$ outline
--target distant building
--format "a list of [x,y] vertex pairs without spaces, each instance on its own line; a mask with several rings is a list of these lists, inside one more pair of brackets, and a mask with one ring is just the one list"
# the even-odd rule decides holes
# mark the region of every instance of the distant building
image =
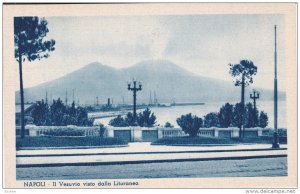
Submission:
[[[31,118],[31,112],[35,106],[36,104],[34,103],[32,104],[24,104],[25,119],[25,123],[26,125],[26,121],[30,118]],[[21,106],[20,104],[16,104],[15,106],[15,110],[16,126],[20,126],[21,124]]]

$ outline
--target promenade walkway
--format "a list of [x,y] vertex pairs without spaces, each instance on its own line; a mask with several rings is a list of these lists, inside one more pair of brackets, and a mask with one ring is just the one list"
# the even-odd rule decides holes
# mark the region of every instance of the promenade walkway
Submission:
[[190,147],[186,146],[166,146],[150,145],[150,143],[130,143],[128,147],[112,148],[73,149],[53,149],[31,150],[21,150],[17,151],[17,167],[23,168],[30,167],[36,167],[75,166],[89,166],[104,165],[127,164],[152,163],[171,162],[194,161],[223,160],[235,160],[259,158],[287,157],[287,150],[286,146],[281,146],[281,149],[272,150],[270,145],[261,144],[249,145],[219,146],[194,146]]

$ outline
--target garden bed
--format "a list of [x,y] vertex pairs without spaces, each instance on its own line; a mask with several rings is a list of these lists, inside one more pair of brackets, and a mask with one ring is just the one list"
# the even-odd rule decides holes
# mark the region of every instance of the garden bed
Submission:
[[115,138],[111,138],[89,137],[63,137],[43,136],[40,136],[36,137],[24,137],[26,138],[22,139],[19,137],[16,138],[16,145],[17,149],[24,147],[32,148],[45,147],[64,147],[83,146],[106,146],[123,145],[127,145],[127,143],[119,139]]

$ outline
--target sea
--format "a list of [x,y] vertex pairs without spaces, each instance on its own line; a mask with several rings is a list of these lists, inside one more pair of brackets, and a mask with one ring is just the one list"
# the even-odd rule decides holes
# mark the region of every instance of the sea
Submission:
[[[151,107],[150,109],[156,117],[156,125],[163,126],[166,122],[170,122],[174,127],[178,127],[177,122],[176,124],[176,119],[183,115],[190,113],[199,117],[204,118],[205,115],[211,112],[218,112],[220,108],[226,102],[207,102],[206,104],[200,105],[177,106],[165,107]],[[257,101],[257,109],[260,111],[264,111],[268,116],[268,127],[274,128],[274,101]],[[286,101],[278,101],[278,128],[286,128],[287,124],[286,123]],[[94,123],[101,123],[108,126],[110,120],[115,117],[96,119]],[[236,104],[236,102],[228,102],[232,104]],[[138,113],[144,110],[137,110]]]

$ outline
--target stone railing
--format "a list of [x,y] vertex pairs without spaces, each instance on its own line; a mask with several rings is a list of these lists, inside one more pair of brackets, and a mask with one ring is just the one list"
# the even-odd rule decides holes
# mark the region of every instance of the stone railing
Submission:
[[188,135],[184,133],[181,128],[160,128],[160,129],[162,132],[162,137],[175,137],[186,136]]
[[[232,138],[239,137],[239,128],[235,127],[223,128],[212,127],[210,128],[200,128],[199,133],[198,131],[198,136],[204,136],[215,137],[228,138]],[[263,136],[263,133],[267,133],[265,132],[271,130],[269,129],[265,129],[258,127],[254,127],[256,128],[246,128],[245,131],[245,136],[248,137],[252,137]]]
[[[122,136],[126,136],[126,137],[130,139],[130,141],[143,141],[143,132],[145,131],[149,132],[150,131],[154,132],[156,134],[156,138],[162,138],[163,136],[161,129],[162,128],[156,127],[141,127],[137,126],[127,127],[118,127],[106,126],[107,130],[106,131],[107,137],[116,137],[115,134],[118,133]],[[120,133],[124,131],[123,135]]]
[[[106,129],[104,133],[104,137],[113,137],[124,138],[130,141],[144,141],[153,140],[166,137],[179,137],[188,136],[188,134],[184,133],[181,128],[174,128],[152,127],[149,128],[145,127],[116,127],[106,126]],[[26,125],[26,129],[29,133],[29,136],[99,136],[99,126],[84,127],[71,125],[65,126],[44,126]],[[223,128],[219,128],[213,127],[211,128],[200,128],[197,136],[215,137],[226,138],[232,138],[239,137],[239,128],[235,127]],[[258,127],[254,128],[245,128],[245,137],[269,136],[273,134],[273,129],[269,128],[261,128]],[[281,129],[282,133],[286,133],[286,129]]]
[[26,125],[26,127],[25,128],[29,130],[29,136],[99,136],[99,126],[84,127],[72,125],[64,126],[42,126],[30,125]]

